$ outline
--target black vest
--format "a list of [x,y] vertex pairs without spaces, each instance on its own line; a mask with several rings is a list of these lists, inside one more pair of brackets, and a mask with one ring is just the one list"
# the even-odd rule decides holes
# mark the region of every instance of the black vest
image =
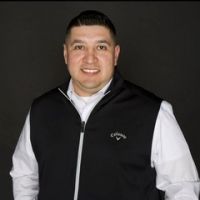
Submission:
[[[82,154],[78,200],[157,200],[162,199],[163,194],[155,187],[156,174],[154,170],[150,165],[152,138],[157,115],[161,104],[161,99],[139,87],[134,85],[128,81],[124,81],[118,73],[116,73],[107,93],[103,98],[95,107],[91,113],[85,126],[85,133]],[[56,88],[38,98],[33,102],[30,115],[31,137],[31,141],[36,158],[38,162],[39,170],[39,183],[40,187],[38,200],[73,200],[75,185],[75,180],[77,159],[81,126],[81,120],[79,115],[72,103]],[[68,85],[67,83],[59,87],[66,93]]]

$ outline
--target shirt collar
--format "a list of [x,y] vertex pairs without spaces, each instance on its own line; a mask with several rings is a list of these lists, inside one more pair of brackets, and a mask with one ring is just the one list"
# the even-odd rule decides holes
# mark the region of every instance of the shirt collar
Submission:
[[[74,88],[72,83],[72,79],[70,79],[68,87],[67,94],[70,99],[72,99],[73,94],[74,95],[78,95],[77,96],[79,95],[75,93]],[[91,96],[91,97],[100,95],[104,95],[110,85],[111,81],[112,83],[112,78],[103,88],[96,93]]]

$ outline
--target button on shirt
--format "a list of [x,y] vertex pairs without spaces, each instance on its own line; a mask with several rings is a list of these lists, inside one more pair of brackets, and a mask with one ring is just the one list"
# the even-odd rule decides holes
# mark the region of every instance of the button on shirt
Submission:
[[[175,118],[171,104],[165,101],[162,101],[156,122],[153,136],[151,158],[151,166],[155,168],[157,176],[156,181],[156,187],[161,190],[165,191],[165,200],[198,200],[200,189],[200,184],[196,167],[193,160],[188,146],[181,130]],[[37,200],[37,195],[39,190],[38,171],[38,165],[31,145],[30,136],[30,113],[28,113],[26,120],[13,155],[13,167],[10,173],[13,179],[13,192],[15,200]],[[97,103],[106,95],[105,93],[110,84],[111,81],[102,89],[94,95],[87,97],[79,97],[74,91],[72,81],[70,81],[67,94],[64,94],[72,103],[75,107],[80,115],[81,119],[86,122],[91,112]]]

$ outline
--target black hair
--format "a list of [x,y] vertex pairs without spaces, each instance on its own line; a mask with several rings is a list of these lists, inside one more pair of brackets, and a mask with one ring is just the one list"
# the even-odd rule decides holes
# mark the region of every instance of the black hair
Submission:
[[107,16],[103,13],[96,10],[87,10],[82,12],[71,20],[68,25],[66,31],[65,38],[66,40],[70,33],[70,32],[73,27],[85,25],[100,25],[105,27],[109,29],[113,39],[115,43],[117,43],[116,34],[116,30],[114,25],[111,20],[110,20],[108,16]]

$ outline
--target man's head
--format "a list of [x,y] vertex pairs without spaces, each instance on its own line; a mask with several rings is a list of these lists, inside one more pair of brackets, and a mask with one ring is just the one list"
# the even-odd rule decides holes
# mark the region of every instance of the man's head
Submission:
[[116,34],[115,27],[107,16],[97,11],[90,10],[80,13],[79,15],[72,19],[67,28],[65,41],[64,48],[64,55],[65,63],[67,64],[69,73],[71,76],[74,89],[77,94],[81,96],[89,96],[97,92],[103,88],[111,79],[113,75],[115,67],[117,64],[120,48],[116,41]]
[[103,26],[109,29],[110,32],[112,36],[113,42],[114,40],[117,45],[117,43],[116,30],[114,25],[110,19],[106,15],[101,12],[94,10],[88,10],[81,12],[78,16],[74,17],[69,23],[66,30],[65,39],[67,40],[68,36],[69,37],[71,29],[74,27],[82,26],[84,25],[88,26],[93,25],[98,25]]

